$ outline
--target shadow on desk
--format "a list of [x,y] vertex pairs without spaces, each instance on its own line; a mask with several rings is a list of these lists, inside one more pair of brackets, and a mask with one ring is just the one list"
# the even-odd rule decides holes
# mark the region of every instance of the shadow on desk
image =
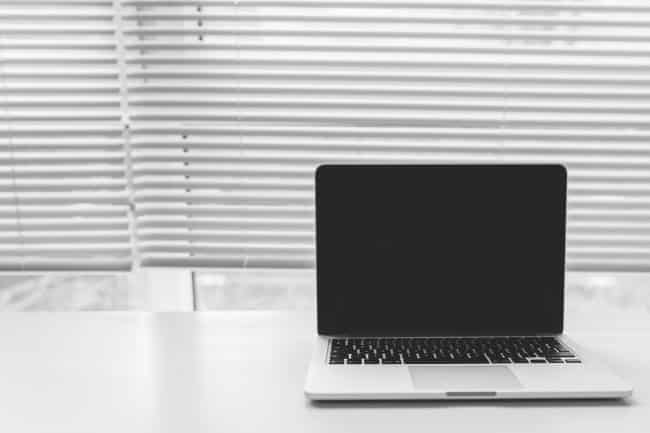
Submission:
[[569,408],[584,407],[632,407],[638,405],[632,396],[624,399],[558,399],[518,400],[382,400],[312,401],[307,400],[306,404],[314,408],[325,409],[360,409],[367,408],[371,409],[384,408],[410,408],[467,407],[504,407],[515,408],[519,407],[532,408],[536,407],[545,408],[556,408],[565,407]]

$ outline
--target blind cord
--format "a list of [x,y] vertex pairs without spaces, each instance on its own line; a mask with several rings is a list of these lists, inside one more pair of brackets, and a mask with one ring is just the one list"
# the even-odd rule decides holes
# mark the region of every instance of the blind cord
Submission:
[[140,264],[137,237],[137,215],[135,195],[133,166],[131,121],[130,116],[128,90],[128,78],[125,43],[124,38],[122,0],[114,0],[113,4],[114,20],[113,18],[116,55],[116,65],[118,68],[118,73],[120,88],[120,106],[121,124],[124,154],[124,167],[127,208],[126,208],[129,225],[129,229],[131,257],[131,270],[137,270]]

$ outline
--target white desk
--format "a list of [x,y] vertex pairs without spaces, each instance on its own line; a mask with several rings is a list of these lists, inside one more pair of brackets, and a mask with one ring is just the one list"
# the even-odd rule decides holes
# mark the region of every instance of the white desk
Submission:
[[311,348],[314,325],[312,315],[305,313],[214,313],[14,313],[0,315],[0,431],[13,433],[32,432],[82,433],[99,432],[121,433],[168,432],[399,432],[403,431],[450,432],[650,432],[650,332],[646,329],[602,337],[594,333],[572,334],[575,339],[601,353],[617,371],[635,383],[635,395],[626,401],[468,402],[449,403],[445,402],[311,403],[304,398],[302,388]]

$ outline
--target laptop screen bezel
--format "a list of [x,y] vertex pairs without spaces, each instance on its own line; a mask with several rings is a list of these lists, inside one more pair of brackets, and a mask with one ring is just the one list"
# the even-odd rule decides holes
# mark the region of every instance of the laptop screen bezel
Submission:
[[[359,176],[363,175],[364,168],[372,167],[389,169],[396,167],[402,168],[410,166],[405,165],[387,164],[324,164],[316,167],[315,178],[315,234],[317,325],[317,331],[319,335],[332,336],[340,335],[361,336],[374,336],[366,331],[358,332],[349,329],[342,333],[336,325],[336,317],[335,312],[324,310],[321,301],[327,288],[323,286],[321,269],[319,269],[319,237],[325,235],[323,228],[319,223],[319,192],[323,187],[324,177],[341,168],[350,169],[359,168]],[[559,291],[558,314],[554,316],[553,322],[548,329],[541,329],[533,335],[560,335],[564,329],[565,267],[566,245],[566,207],[567,173],[566,167],[560,164],[428,164],[426,165],[409,165],[413,167],[424,167],[432,169],[452,166],[464,170],[474,167],[484,167],[488,166],[496,170],[500,169],[507,170],[513,167],[533,167],[537,169],[544,168],[545,175],[552,176],[559,176],[559,180],[562,184],[562,195],[561,199],[563,206],[562,225],[558,228],[561,238],[562,250],[558,257],[561,262],[562,275],[557,279],[559,286],[551,289]],[[447,335],[427,329],[409,334],[415,336],[426,336]],[[383,331],[376,336],[401,336],[400,334]],[[517,333],[508,332],[496,334],[484,334],[487,335],[517,335]],[[484,335],[478,332],[470,335]],[[529,333],[519,335],[531,335]]]

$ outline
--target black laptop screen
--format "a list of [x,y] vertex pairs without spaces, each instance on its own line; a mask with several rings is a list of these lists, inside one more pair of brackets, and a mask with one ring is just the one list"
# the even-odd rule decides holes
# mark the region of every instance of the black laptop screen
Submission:
[[318,326],[320,334],[383,335],[517,335],[561,332],[563,320],[566,186],[566,170],[556,165],[496,166],[449,166],[321,166],[316,173],[317,276]]

